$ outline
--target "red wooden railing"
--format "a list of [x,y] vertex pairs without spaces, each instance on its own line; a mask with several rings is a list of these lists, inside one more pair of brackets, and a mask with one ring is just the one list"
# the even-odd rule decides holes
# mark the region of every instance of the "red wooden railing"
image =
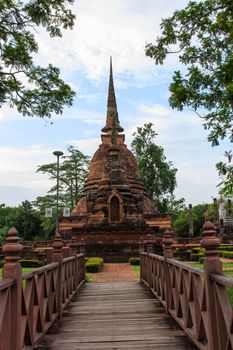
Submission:
[[22,248],[19,242],[18,233],[13,227],[9,232],[3,251],[5,255],[6,262],[3,269],[3,278],[0,282],[0,350],[21,350],[26,346],[33,347],[38,343],[51,326],[55,320],[62,316],[62,311],[84,283],[85,279],[85,258],[83,253],[77,254],[74,249],[72,250],[73,256],[63,258],[63,255],[67,255],[67,250],[62,248],[63,244],[60,235],[56,233],[53,245],[53,258],[54,262],[26,274],[22,275],[20,264],[18,262],[19,258],[19,254]]
[[205,254],[204,269],[199,269],[173,259],[172,258],[172,239],[169,231],[165,232],[164,247],[164,257],[146,252],[141,252],[141,282],[145,284],[160,301],[165,307],[167,312],[175,319],[186,334],[196,345],[199,349],[218,350],[233,350],[233,314],[232,307],[229,301],[228,296],[227,288],[233,288],[233,279],[224,276],[222,273],[221,263],[218,254],[219,239],[215,235],[214,226],[209,222],[205,222],[203,235],[202,244],[205,249]]

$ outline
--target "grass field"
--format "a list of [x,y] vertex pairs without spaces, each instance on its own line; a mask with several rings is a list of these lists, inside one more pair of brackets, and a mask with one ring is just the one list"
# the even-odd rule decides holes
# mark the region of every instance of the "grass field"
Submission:
[[133,269],[133,270],[138,271],[140,271],[140,266],[138,265],[131,265]]
[[[22,268],[22,272],[24,273],[32,271],[36,269],[35,267],[30,267],[32,268],[27,267],[29,268]],[[2,269],[0,269],[0,278],[2,278]]]

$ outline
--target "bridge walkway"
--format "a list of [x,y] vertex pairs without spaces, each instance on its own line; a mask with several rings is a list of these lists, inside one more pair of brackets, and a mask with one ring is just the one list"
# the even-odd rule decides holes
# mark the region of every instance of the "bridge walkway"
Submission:
[[179,329],[170,316],[166,315],[164,309],[158,301],[138,282],[106,282],[104,283],[91,283],[86,285],[81,292],[70,302],[68,307],[64,310],[62,318],[57,322],[53,326],[45,336],[42,344],[37,347],[38,350],[108,350],[146,350],[155,349],[192,350],[196,348],[190,344],[183,331]]

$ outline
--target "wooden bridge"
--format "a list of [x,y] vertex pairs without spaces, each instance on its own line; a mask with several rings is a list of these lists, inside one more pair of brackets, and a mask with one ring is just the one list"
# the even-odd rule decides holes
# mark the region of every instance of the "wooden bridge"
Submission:
[[0,284],[0,350],[17,350],[28,349],[53,350],[61,349],[66,350],[135,349],[170,349],[233,350],[233,312],[228,299],[227,288],[233,288],[233,280],[223,275],[218,254],[218,247],[220,243],[213,226],[210,222],[205,222],[202,245],[205,249],[205,257],[204,270],[193,267],[173,259],[171,233],[167,230],[164,237],[164,257],[152,254],[150,242],[140,245],[141,271],[140,282],[108,283],[93,283],[85,285],[84,253],[78,253],[73,244],[72,256],[64,257],[68,250],[64,248],[60,235],[56,233],[53,245],[53,262],[41,268],[22,276],[21,267],[18,262],[21,249],[15,228],[10,230],[3,249],[6,262],[3,269],[3,278]]

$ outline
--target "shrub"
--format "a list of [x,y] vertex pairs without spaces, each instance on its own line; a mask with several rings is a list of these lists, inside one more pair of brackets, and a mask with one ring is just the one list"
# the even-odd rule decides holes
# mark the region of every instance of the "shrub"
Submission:
[[[22,267],[40,267],[45,265],[45,262],[43,261],[41,261],[37,259],[20,259],[19,262],[20,263]],[[5,262],[4,260],[0,260],[0,268],[2,268]]]
[[86,264],[85,263],[86,270],[87,272],[94,273],[100,272],[102,268],[104,261],[102,258],[96,257],[91,257],[93,258],[88,258]]
[[190,256],[191,261],[199,261],[199,253],[191,253]]
[[19,261],[22,267],[40,267],[45,265],[45,262],[43,261],[41,261],[37,259],[20,259]]
[[219,255],[220,255],[221,258],[232,259],[233,259],[233,251],[220,251]]
[[199,258],[199,261],[202,265],[204,262],[205,256],[204,255]]
[[231,245],[221,245],[219,248],[220,251],[232,251],[233,253],[233,246]]
[[97,263],[93,262],[87,262],[86,265],[86,271],[90,273],[96,273],[100,271],[101,271],[101,266],[100,264],[96,262]]
[[132,265],[140,265],[140,258],[138,257],[131,257],[129,260],[129,264]]

